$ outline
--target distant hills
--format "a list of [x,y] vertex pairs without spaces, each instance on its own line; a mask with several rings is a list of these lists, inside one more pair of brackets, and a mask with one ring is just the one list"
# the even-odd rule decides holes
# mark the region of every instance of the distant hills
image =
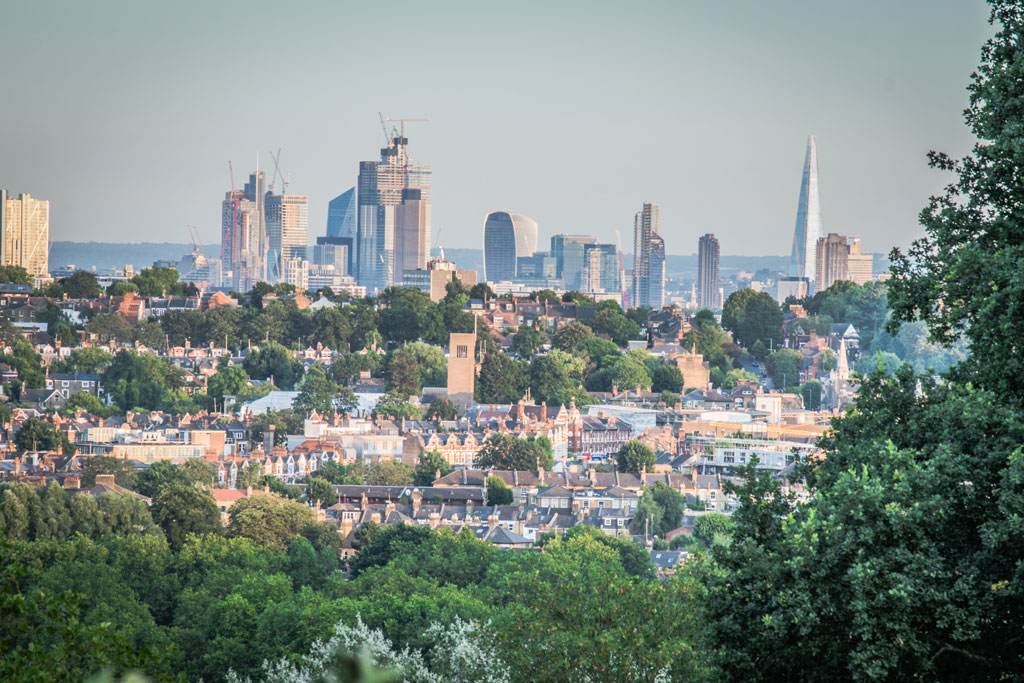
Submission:
[[[192,244],[174,243],[117,243],[56,241],[51,243],[50,268],[56,268],[67,265],[73,265],[81,269],[103,271],[131,264],[136,270],[150,266],[157,260],[179,260],[194,249]],[[720,267],[721,275],[727,277],[741,271],[753,273],[762,268],[777,271],[785,270],[789,263],[789,256],[770,255],[760,256],[722,255]],[[692,278],[696,276],[697,266],[697,254],[684,255],[668,255],[666,266],[667,276],[675,278]],[[446,259],[456,262],[459,268],[483,271],[483,255],[480,249],[444,248]],[[888,269],[888,261],[884,254],[874,254],[875,273]],[[220,255],[219,245],[205,245],[205,253],[213,258]],[[632,268],[632,254],[624,254],[624,265],[627,270]]]
[[[136,270],[151,266],[155,261],[167,259],[177,261],[193,251],[193,244],[169,243],[118,243],[56,241],[51,242],[49,262],[52,269],[68,265],[73,265],[80,269],[101,271],[123,267],[130,263]],[[205,251],[208,256],[219,255],[220,245],[205,246]]]

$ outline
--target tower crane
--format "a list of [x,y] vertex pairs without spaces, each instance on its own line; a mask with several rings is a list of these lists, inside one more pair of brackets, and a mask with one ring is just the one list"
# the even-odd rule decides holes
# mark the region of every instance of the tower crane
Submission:
[[194,248],[194,253],[199,254],[203,254],[205,257],[205,250],[201,240],[197,226],[189,225],[188,227],[190,236],[193,242]]
[[271,157],[274,162],[274,173],[268,188],[272,194],[277,177],[280,176],[282,184],[281,195],[285,194],[290,181],[285,178],[284,174],[279,171],[279,163],[281,152],[281,148],[278,148],[277,154],[270,152]]
[[400,136],[404,138],[404,127],[406,122],[428,122],[431,120],[427,118],[390,118],[386,121],[394,123],[396,122],[400,123]]

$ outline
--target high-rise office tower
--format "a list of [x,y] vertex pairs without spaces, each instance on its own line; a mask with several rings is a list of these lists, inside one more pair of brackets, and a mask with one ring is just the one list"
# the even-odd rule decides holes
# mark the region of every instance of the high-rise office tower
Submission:
[[584,246],[593,244],[597,241],[595,237],[583,235],[570,235],[562,234],[551,236],[551,252],[556,261],[556,276],[562,278],[563,286],[566,290],[580,290],[582,286],[582,279],[584,263]]
[[591,292],[617,293],[621,291],[621,285],[619,279],[619,266],[616,244],[586,244],[584,248],[584,260],[582,291]]
[[0,190],[0,266],[20,266],[35,278],[44,278],[48,276],[49,232],[49,201],[33,199],[29,194],[20,194],[17,199],[11,198],[6,190]]
[[848,259],[849,249],[846,237],[831,232],[827,237],[823,237],[818,240],[816,246],[816,262],[815,285],[816,291],[823,291],[832,285],[836,281],[849,279]]
[[267,279],[266,262],[267,241],[266,236],[264,197],[264,174],[258,171],[251,174],[243,189],[225,193],[225,198],[222,204],[222,270],[231,272],[231,286],[239,291],[247,291],[258,281]]
[[357,229],[356,206],[356,189],[353,187],[329,201],[326,237],[355,237]]
[[873,254],[863,254],[861,250],[861,238],[853,238],[849,242],[848,268],[849,280],[859,285],[863,285],[873,280]]
[[350,253],[349,244],[345,238],[327,236],[318,238],[313,248],[313,257],[312,262],[317,265],[326,266],[331,266],[338,275],[349,275]]
[[402,201],[395,209],[395,231],[394,264],[395,270],[399,275],[396,284],[401,283],[401,274],[408,270],[420,270],[426,267],[429,248],[429,236],[426,225],[428,205],[422,198],[421,189],[407,188],[402,191]]
[[634,232],[633,307],[648,306],[658,311],[663,306],[664,296],[665,255],[664,241],[659,235],[659,206],[654,203],[644,203],[641,211],[635,215]]
[[353,187],[329,201],[326,236],[328,240],[325,244],[347,246],[347,262],[344,269],[344,273],[351,273],[354,269],[354,260],[356,253],[356,236],[358,231],[356,189]]
[[533,256],[536,251],[538,236],[538,224],[524,215],[498,210],[487,215],[483,232],[484,268],[484,280],[491,282],[510,281],[516,279],[518,258]]
[[699,308],[709,308],[713,310],[722,309],[721,292],[719,284],[720,250],[719,240],[712,234],[706,234],[699,239],[698,260],[697,293],[697,303]]
[[[792,251],[790,273],[790,277],[803,277],[813,281],[816,274],[816,247],[823,230],[823,221],[819,195],[818,164],[815,135],[810,135],[808,142],[802,177]],[[814,289],[823,289],[816,285]]]
[[275,195],[268,193],[266,197],[266,226],[268,241],[268,268],[270,277],[274,282],[282,279],[281,265],[285,259],[307,259],[308,231],[308,200],[306,196],[289,194]]
[[381,161],[360,161],[358,186],[357,241],[357,257],[353,262],[359,282],[370,290],[382,290],[400,281],[403,273],[395,269],[395,225],[396,207],[402,203],[402,190],[407,189],[418,189],[425,208],[424,231],[427,236],[430,231],[430,200],[431,172],[429,166],[412,164],[407,151],[408,139],[402,135],[394,135],[381,151]]

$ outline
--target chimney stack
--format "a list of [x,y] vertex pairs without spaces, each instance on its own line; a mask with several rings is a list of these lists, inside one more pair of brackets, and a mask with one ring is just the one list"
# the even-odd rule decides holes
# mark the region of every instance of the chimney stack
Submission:
[[274,447],[276,426],[271,423],[263,433],[263,442],[264,452],[268,455],[272,455]]

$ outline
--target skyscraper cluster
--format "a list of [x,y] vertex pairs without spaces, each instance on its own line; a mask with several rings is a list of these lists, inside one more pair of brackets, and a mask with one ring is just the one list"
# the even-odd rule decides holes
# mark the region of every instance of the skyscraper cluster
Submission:
[[326,234],[317,238],[312,251],[309,247],[308,200],[306,196],[264,189],[264,173],[253,172],[243,189],[228,192],[222,205],[222,259],[224,272],[230,275],[230,286],[243,292],[259,281],[287,282],[301,288],[340,287],[351,289],[356,281],[372,292],[401,283],[404,270],[425,269],[430,248],[430,167],[413,164],[408,155],[408,138],[395,132],[381,151],[380,160],[359,163],[358,183],[329,202]]
[[408,139],[402,134],[394,134],[380,153],[380,161],[362,161],[359,166],[357,205],[357,253],[355,277],[369,290],[381,290],[401,282],[403,270],[425,268],[430,243],[431,211],[430,201],[431,173],[429,166],[413,164],[408,155]]

